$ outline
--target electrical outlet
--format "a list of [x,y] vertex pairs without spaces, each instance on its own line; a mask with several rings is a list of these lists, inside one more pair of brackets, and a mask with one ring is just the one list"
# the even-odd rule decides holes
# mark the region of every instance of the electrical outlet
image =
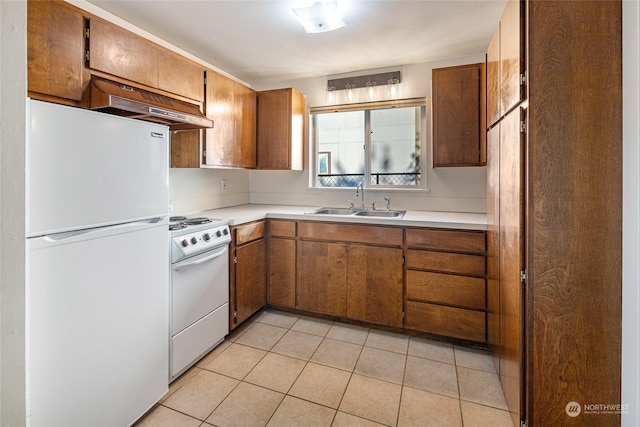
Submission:
[[228,185],[228,180],[226,179],[221,179],[221,191],[226,193]]

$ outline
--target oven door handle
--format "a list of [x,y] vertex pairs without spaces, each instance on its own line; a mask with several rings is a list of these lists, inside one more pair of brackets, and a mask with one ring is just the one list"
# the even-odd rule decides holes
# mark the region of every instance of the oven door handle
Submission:
[[189,260],[177,263],[173,265],[173,270],[176,271],[184,269],[210,261],[223,255],[228,251],[228,247],[224,246],[219,250],[205,257],[192,261]]

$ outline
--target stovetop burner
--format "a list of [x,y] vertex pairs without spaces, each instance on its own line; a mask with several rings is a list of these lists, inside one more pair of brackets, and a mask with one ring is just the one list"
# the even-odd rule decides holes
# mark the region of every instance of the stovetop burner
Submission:
[[182,221],[184,224],[191,225],[195,225],[204,224],[212,222],[213,221],[209,218],[205,217],[199,217],[195,218],[187,218]]
[[171,231],[183,229],[187,227],[187,224],[181,222],[177,222],[175,223],[170,223],[169,226],[169,230]]
[[177,222],[186,220],[188,218],[185,216],[171,216],[169,219],[170,222]]

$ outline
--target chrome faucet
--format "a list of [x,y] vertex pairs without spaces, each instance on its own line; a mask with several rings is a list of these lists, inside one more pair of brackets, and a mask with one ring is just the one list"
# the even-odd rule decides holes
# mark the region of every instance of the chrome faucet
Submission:
[[364,195],[364,189],[363,182],[359,182],[356,188],[356,197],[360,196],[361,198],[361,208],[364,209],[365,209]]
[[389,211],[390,211],[390,204],[391,202],[390,197],[384,197],[384,199],[386,202],[386,210]]

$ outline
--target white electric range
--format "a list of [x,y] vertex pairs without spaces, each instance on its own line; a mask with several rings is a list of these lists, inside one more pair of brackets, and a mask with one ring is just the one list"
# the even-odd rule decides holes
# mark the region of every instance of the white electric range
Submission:
[[227,221],[205,217],[191,218],[182,216],[170,218],[169,228],[170,232],[171,270],[170,278],[171,288],[171,311],[170,382],[175,379],[221,342],[229,332],[229,245],[231,238]]

